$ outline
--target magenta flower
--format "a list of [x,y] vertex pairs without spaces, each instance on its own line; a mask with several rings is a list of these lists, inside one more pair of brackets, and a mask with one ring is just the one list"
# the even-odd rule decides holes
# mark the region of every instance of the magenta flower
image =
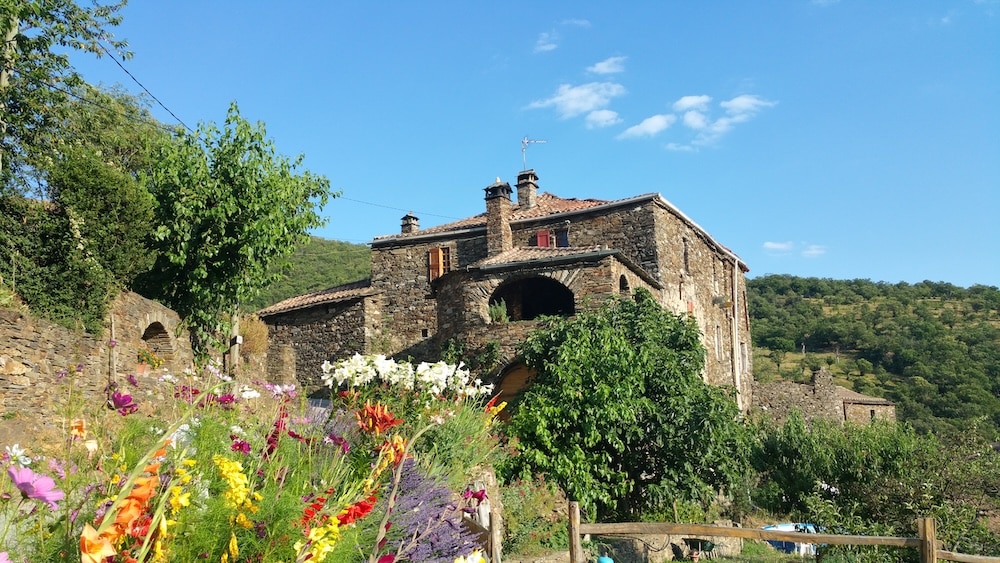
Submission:
[[64,492],[55,488],[55,483],[52,478],[42,474],[36,474],[29,468],[12,465],[7,468],[8,474],[15,485],[21,492],[23,497],[44,501],[54,510],[58,508],[57,501],[62,500],[65,496]]
[[11,563],[9,557],[8,553],[5,550],[4,552],[0,552],[0,563]]
[[131,394],[124,394],[116,390],[111,396],[109,407],[118,411],[123,416],[125,416],[137,412],[139,407],[134,403]]
[[231,450],[235,452],[248,453],[250,452],[251,446],[247,441],[239,439],[235,439],[231,445]]

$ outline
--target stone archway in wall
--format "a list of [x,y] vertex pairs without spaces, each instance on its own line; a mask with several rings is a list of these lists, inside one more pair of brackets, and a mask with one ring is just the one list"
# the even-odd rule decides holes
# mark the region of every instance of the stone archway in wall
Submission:
[[143,332],[141,339],[143,345],[168,364],[173,362],[175,355],[174,343],[170,333],[162,323],[158,321],[154,321],[147,326]]
[[500,284],[493,292],[489,299],[489,305],[493,306],[498,304],[502,301],[506,306],[508,317],[510,321],[532,320],[544,315],[569,316],[575,314],[575,302],[573,292],[560,282],[550,278],[541,276],[536,276],[506,281]]

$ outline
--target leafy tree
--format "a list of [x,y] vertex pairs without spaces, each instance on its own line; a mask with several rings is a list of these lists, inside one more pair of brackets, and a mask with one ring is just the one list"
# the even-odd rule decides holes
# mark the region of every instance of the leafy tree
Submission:
[[53,199],[69,211],[78,225],[86,251],[105,267],[120,286],[129,286],[135,276],[148,270],[153,265],[154,255],[149,246],[152,230],[154,200],[143,184],[152,170],[155,150],[171,141],[170,136],[148,112],[141,100],[123,92],[101,90],[85,85],[75,90],[78,97],[67,102],[68,110],[52,134],[59,138],[50,145],[55,148],[36,165]]
[[675,499],[709,503],[721,489],[731,489],[745,477],[748,466],[746,436],[735,401],[725,390],[704,384],[701,375],[705,354],[694,319],[675,315],[661,308],[647,291],[638,291],[634,300],[616,299],[595,312],[585,312],[573,318],[551,318],[521,346],[526,364],[537,372],[508,424],[509,434],[517,439],[519,452],[508,461],[504,471],[509,478],[528,478],[539,473],[558,483],[574,499],[601,520],[635,517],[642,514],[665,513]]
[[316,211],[330,196],[328,179],[300,169],[302,156],[293,160],[277,154],[261,122],[253,125],[241,117],[235,102],[229,109],[223,131],[211,124],[201,125],[195,134],[178,133],[177,142],[161,148],[149,185],[157,201],[155,245],[160,254],[153,270],[139,280],[145,294],[162,300],[182,315],[192,331],[194,345],[203,359],[212,344],[217,344],[239,304],[250,301],[279,275],[275,267],[299,244],[308,240],[307,231],[325,223]]
[[114,39],[109,29],[121,23],[119,12],[125,4],[125,0],[109,4],[94,2],[89,7],[81,7],[71,0],[0,0],[0,141],[0,187],[7,189],[14,187],[24,188],[26,184],[27,152],[41,150],[46,139],[51,139],[50,130],[59,121],[68,89],[82,84],[82,79],[71,66],[68,54],[72,49],[99,56],[113,51],[127,59],[131,54],[125,51],[126,43]]

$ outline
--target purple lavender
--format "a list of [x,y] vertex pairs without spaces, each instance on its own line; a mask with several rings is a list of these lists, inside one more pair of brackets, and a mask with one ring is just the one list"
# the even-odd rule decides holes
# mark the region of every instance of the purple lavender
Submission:
[[[388,539],[386,550],[390,553],[402,544],[404,551],[398,555],[397,560],[450,563],[460,554],[468,553],[479,546],[474,535],[462,522],[462,509],[458,506],[459,496],[454,493],[438,479],[427,475],[411,458],[404,462],[395,505],[393,509],[393,525],[387,535]],[[380,500],[382,507],[375,510],[384,512],[384,501]],[[417,539],[411,545],[411,537]]]

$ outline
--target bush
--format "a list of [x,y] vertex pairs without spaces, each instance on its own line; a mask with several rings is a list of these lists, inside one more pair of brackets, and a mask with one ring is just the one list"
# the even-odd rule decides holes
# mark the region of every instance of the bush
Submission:
[[519,479],[506,484],[500,489],[504,511],[504,531],[503,544],[504,552],[524,556],[537,555],[555,550],[559,550],[568,548],[567,521],[568,515],[566,498],[554,483],[539,477],[532,480]]

